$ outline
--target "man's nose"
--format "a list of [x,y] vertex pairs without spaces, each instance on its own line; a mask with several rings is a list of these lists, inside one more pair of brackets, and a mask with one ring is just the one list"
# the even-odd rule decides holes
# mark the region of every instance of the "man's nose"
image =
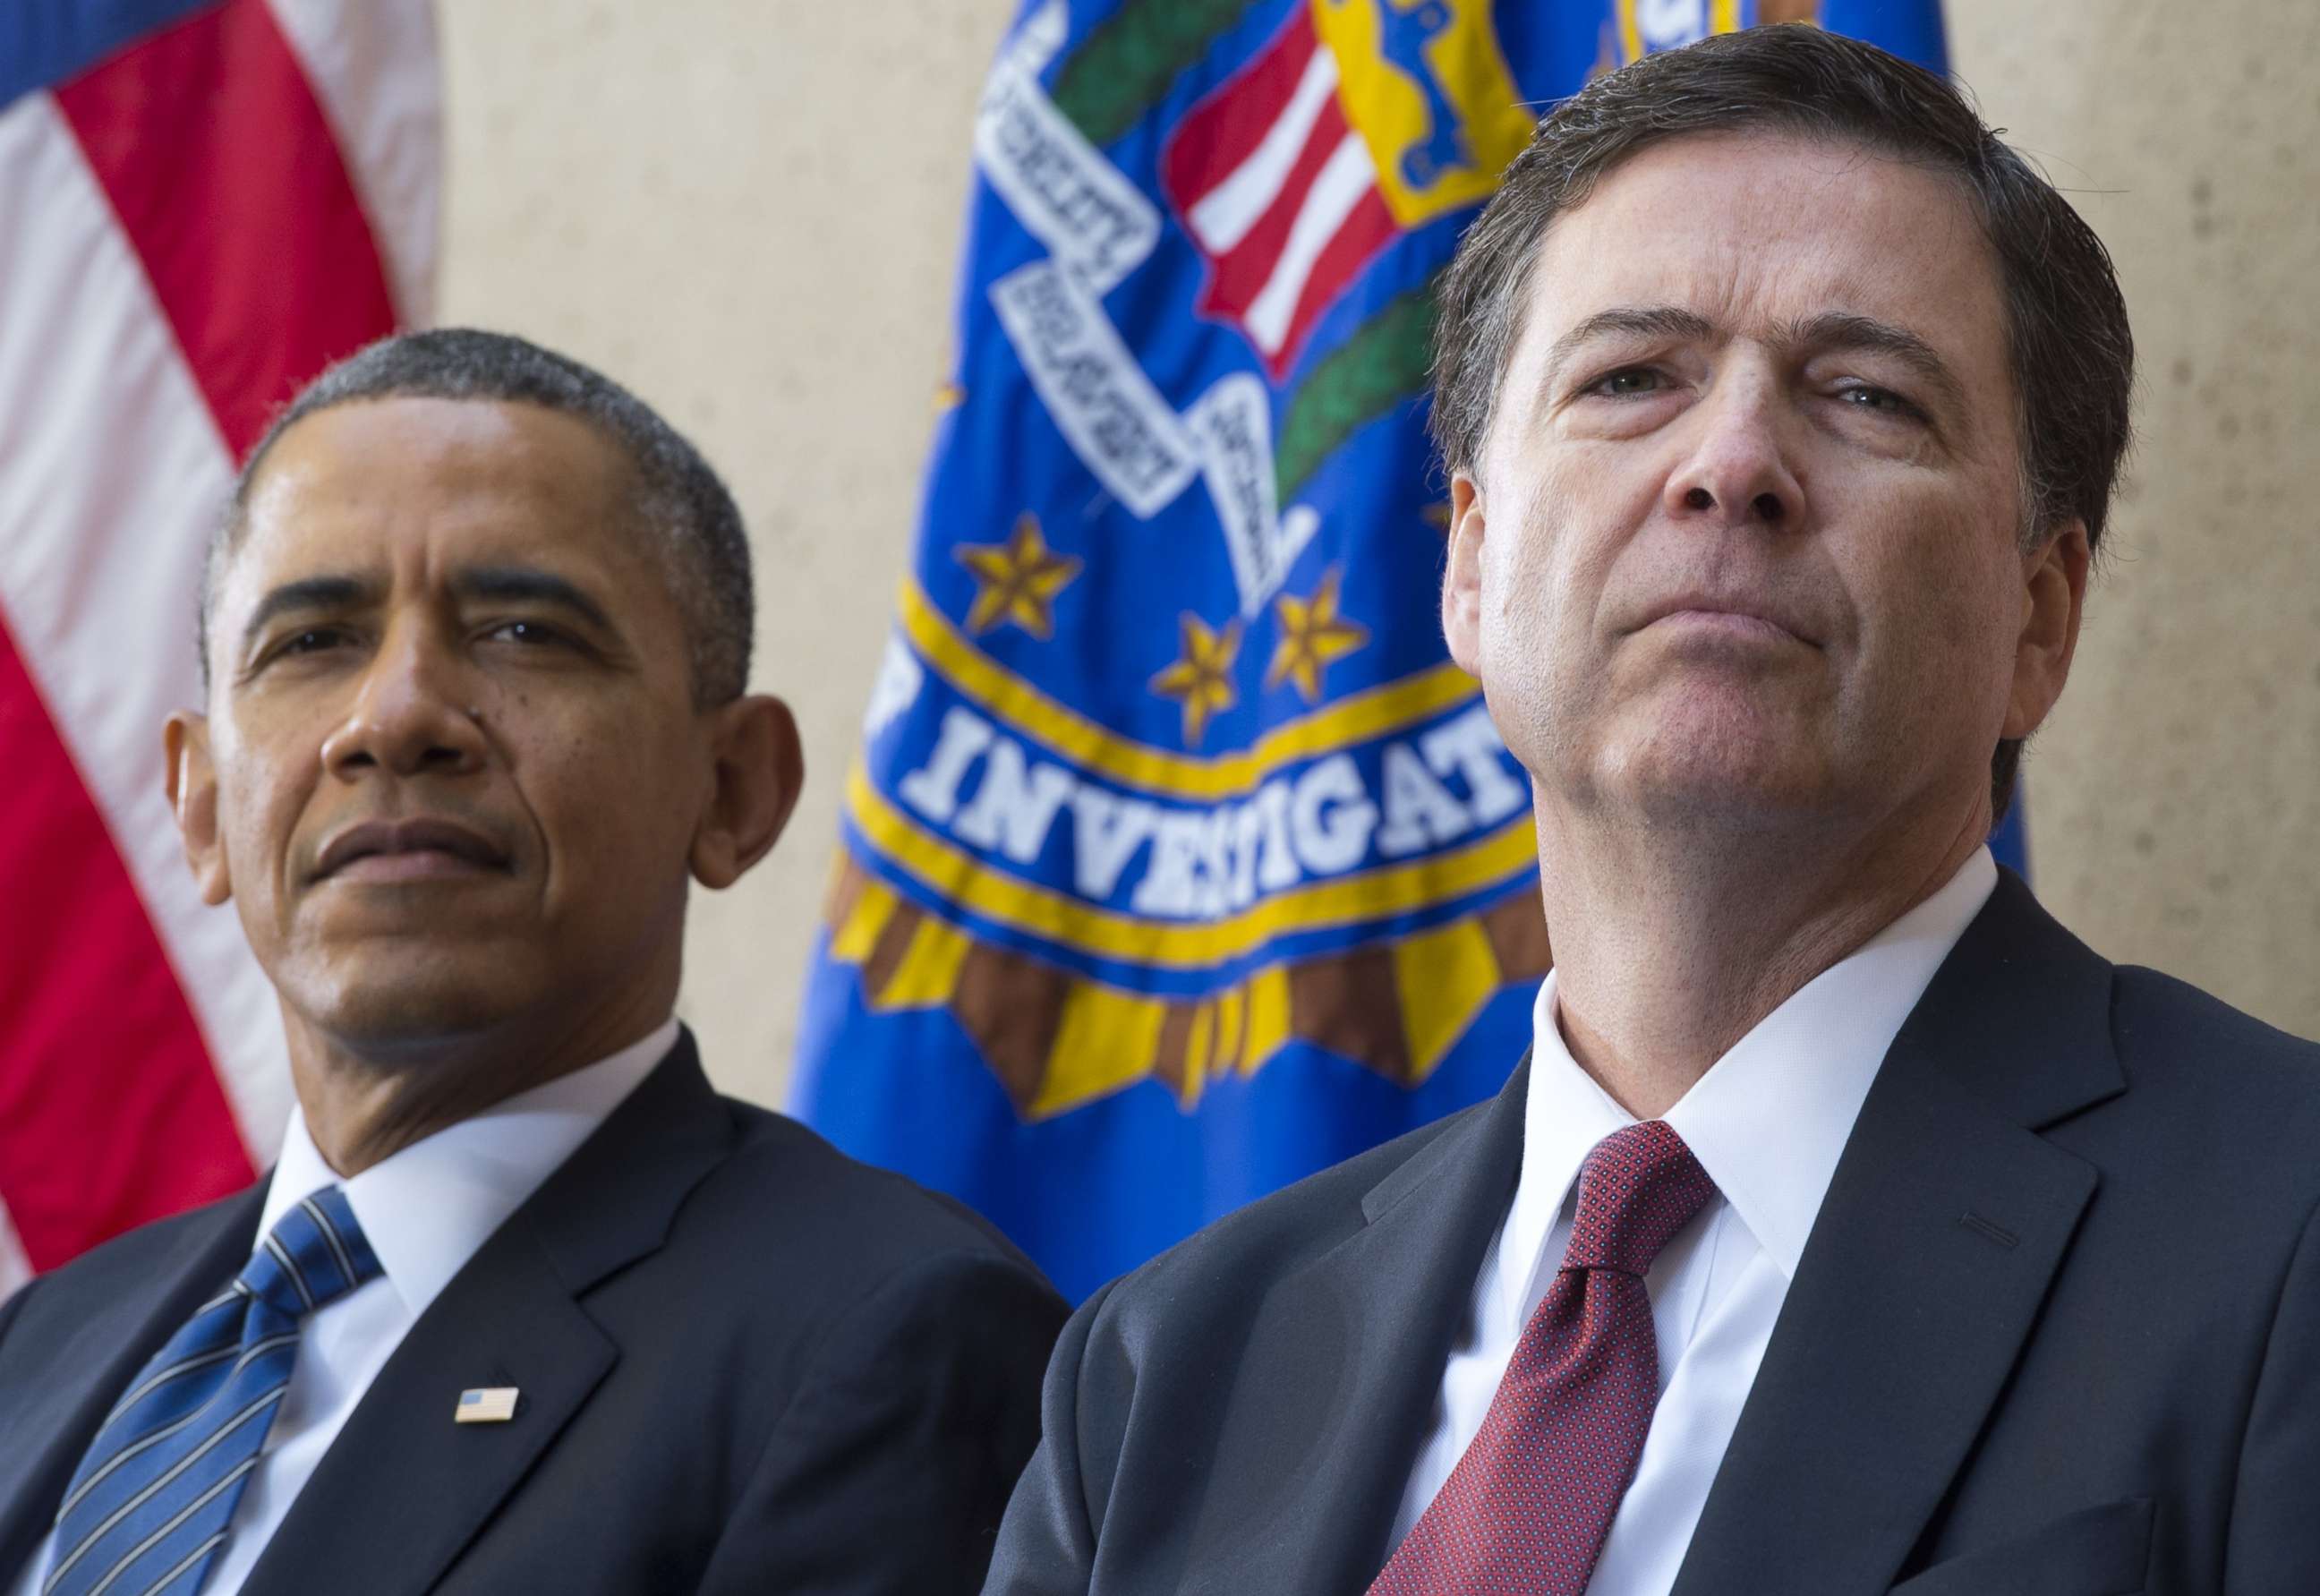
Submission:
[[322,754],[326,771],[344,780],[357,780],[363,773],[383,770],[399,775],[463,773],[481,766],[487,748],[472,692],[447,646],[415,626],[392,630],[366,667],[344,720],[324,742]]
[[1734,373],[1693,412],[1698,427],[1689,452],[1668,478],[1664,492],[1664,509],[1680,522],[1719,528],[1753,526],[1772,530],[1799,524],[1805,506],[1803,490],[1792,468],[1783,437],[1784,420],[1775,383],[1754,374]]

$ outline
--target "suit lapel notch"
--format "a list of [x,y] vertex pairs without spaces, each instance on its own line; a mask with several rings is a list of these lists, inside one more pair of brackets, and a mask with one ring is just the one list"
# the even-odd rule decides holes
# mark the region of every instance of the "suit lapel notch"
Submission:
[[[476,1254],[413,1325],[347,1421],[252,1571],[248,1596],[290,1596],[311,1589],[315,1568],[366,1571],[380,1589],[423,1592],[438,1581],[614,1368],[621,1351],[583,1306],[586,1293],[613,1274],[665,1246],[682,1202],[730,1152],[737,1132],[704,1075],[688,1031],[646,1079]],[[460,1424],[455,1415],[462,1392],[508,1386],[518,1391],[514,1413],[506,1421]],[[392,1469],[399,1500],[392,1513],[376,1507],[380,1469]]]
[[[520,1214],[493,1238],[404,1337],[297,1497],[244,1586],[249,1596],[288,1596],[315,1589],[316,1570],[342,1570],[349,1588],[419,1592],[431,1588],[618,1362],[618,1348],[565,1289],[534,1228]],[[458,1424],[455,1410],[464,1390],[511,1386],[519,1392],[512,1418],[498,1423]]]
[[1832,1184],[1675,1586],[1675,1596],[1745,1596],[1792,1586],[1798,1570],[1812,1570],[1814,1590],[1883,1591],[1892,1582],[1934,1514],[2013,1370],[2098,1178],[2094,1169],[1970,1097],[1924,1059],[1895,1057],[1880,1073]]
[[[1235,1530],[1232,1560],[1246,1590],[1331,1593],[1366,1587],[1390,1549],[1385,1543],[1420,1439],[1433,1413],[1450,1347],[1465,1321],[1482,1258],[1504,1216],[1519,1166],[1527,1060],[1493,1101],[1455,1121],[1363,1195],[1364,1225],[1282,1283],[1240,1362],[1246,1390],[1266,1392],[1264,1402],[1240,1404],[1234,1422],[1260,1436],[1298,1435],[1313,1461],[1282,1511],[1256,1515],[1267,1527],[1253,1547]],[[1248,1522],[1247,1506],[1285,1488],[1276,1478],[1252,1482],[1246,1502],[1220,1502],[1235,1522]]]

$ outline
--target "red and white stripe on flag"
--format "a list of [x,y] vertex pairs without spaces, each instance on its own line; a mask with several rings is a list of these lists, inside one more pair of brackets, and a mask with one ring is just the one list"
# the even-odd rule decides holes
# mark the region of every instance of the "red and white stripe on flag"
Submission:
[[1318,41],[1310,10],[1300,7],[1271,43],[1228,82],[1194,108],[1172,135],[1163,157],[1161,181],[1211,268],[1198,307],[1203,315],[1239,323],[1276,380],[1293,362],[1305,336],[1322,312],[1398,231],[1366,142],[1347,119],[1340,98],[1336,57]]
[[194,612],[204,546],[236,467],[275,408],[334,358],[430,313],[440,164],[438,65],[429,0],[222,0],[184,6],[160,27],[0,109],[0,1292],[123,1229],[237,1189],[273,1158],[290,1104],[279,1014],[231,911],[199,903],[162,793],[161,725],[169,710],[198,703]]

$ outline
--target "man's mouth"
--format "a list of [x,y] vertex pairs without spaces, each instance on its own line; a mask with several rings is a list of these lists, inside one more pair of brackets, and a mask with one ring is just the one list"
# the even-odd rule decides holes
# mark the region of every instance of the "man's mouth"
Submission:
[[421,880],[506,872],[511,865],[507,851],[474,829],[445,818],[421,817],[393,821],[368,821],[350,826],[332,836],[318,855],[312,880],[336,878],[381,882]]
[[1639,632],[1655,627],[1677,628],[1700,635],[1721,637],[1742,642],[1799,643],[1817,648],[1822,645],[1799,620],[1779,606],[1721,595],[1697,593],[1679,594],[1651,607],[1635,630]]

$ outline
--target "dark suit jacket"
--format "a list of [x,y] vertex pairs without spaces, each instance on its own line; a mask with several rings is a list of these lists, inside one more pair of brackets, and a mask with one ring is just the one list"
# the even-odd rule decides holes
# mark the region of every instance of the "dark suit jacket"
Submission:
[[[2320,1053],[2162,975],[2104,962],[2049,918],[2009,874],[1941,969],[1886,1056],[1840,1163],[1676,1584],[1676,1596],[2311,1596],[2320,1572]],[[1228,1218],[1088,1301],[1066,1328],[1047,1383],[1043,1440],[1009,1510],[988,1592],[1357,1594],[1375,1574],[1487,1244],[1506,1213],[1519,1165],[1526,1070],[1495,1101],[1374,1150]]]
[[[941,1592],[975,1590],[1009,1488],[1036,1440],[1038,1379],[1065,1309],[1038,1273],[979,1219],[896,1176],[851,1162],[794,1122],[715,1094],[687,1037],[471,1260],[413,1326],[348,1420],[251,1573],[249,1596],[440,1592]],[[67,1481],[111,1402],[191,1310],[235,1274],[253,1248],[263,1188],[140,1229],[32,1283],[0,1310],[0,1583],[14,1579],[50,1527]],[[455,1425],[458,1392],[476,1386],[517,1386],[522,1394],[512,1422]]]

